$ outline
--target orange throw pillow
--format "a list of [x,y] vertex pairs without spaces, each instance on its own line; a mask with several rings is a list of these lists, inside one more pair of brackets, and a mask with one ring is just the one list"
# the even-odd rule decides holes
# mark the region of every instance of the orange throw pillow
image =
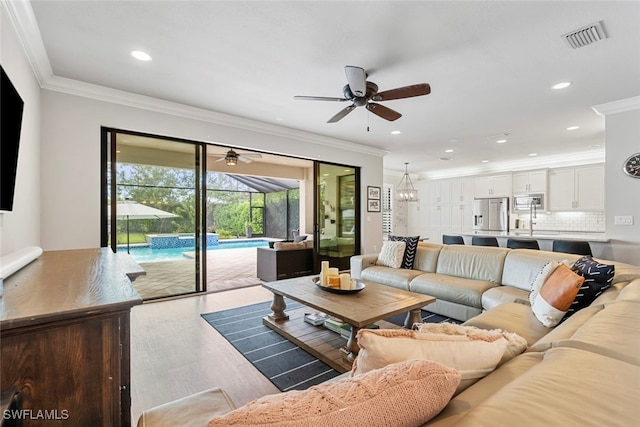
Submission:
[[577,274],[564,264],[560,264],[547,279],[542,286],[532,305],[532,309],[535,316],[547,327],[554,327],[561,321],[573,302],[585,278]]

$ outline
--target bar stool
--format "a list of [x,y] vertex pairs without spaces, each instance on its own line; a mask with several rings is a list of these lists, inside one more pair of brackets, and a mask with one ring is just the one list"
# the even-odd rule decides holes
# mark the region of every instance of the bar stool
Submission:
[[560,252],[574,254],[583,255],[587,255],[592,256],[592,251],[590,245],[588,241],[577,241],[557,240],[553,240],[552,251],[555,252]]
[[540,250],[539,245],[537,240],[519,239],[508,239],[507,244],[507,248],[516,249],[529,249]]
[[463,245],[465,244],[462,236],[454,235],[443,235],[442,238],[443,244],[458,244]]
[[472,245],[483,246],[491,246],[498,247],[499,245],[496,237],[489,237],[473,236],[472,239]]

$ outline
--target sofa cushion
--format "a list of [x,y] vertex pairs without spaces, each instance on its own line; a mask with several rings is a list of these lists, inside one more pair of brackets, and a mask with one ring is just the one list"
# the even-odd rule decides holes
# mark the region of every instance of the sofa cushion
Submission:
[[565,321],[563,321],[561,326],[551,329],[549,333],[542,337],[529,347],[527,351],[543,352],[553,347],[555,343],[569,338],[586,322],[597,313],[605,308],[605,305],[600,304],[598,305],[592,305],[584,309]]
[[413,269],[416,257],[417,246],[418,246],[420,236],[399,236],[389,235],[388,238],[389,241],[403,241],[406,245],[403,257],[401,268],[408,269]]
[[484,329],[502,329],[507,331],[514,332],[525,339],[530,346],[547,334],[551,330],[538,321],[528,304],[510,303],[505,303],[470,319],[463,323],[463,325],[475,326]]
[[[637,330],[640,323],[640,305],[634,302],[624,301],[618,301],[607,305],[604,309],[599,311],[585,321],[583,325],[564,341],[556,341],[553,346],[570,346],[576,348],[581,348],[620,360],[640,366],[640,335]],[[566,322],[582,313],[578,312]],[[562,323],[562,330],[565,322]]]
[[376,262],[376,266],[377,265],[394,268],[400,268],[402,264],[403,260],[404,252],[406,247],[406,243],[401,241],[384,241],[382,247],[381,251]]
[[601,294],[612,285],[615,269],[614,265],[600,263],[596,261],[590,256],[584,256],[576,261],[570,269],[584,278],[584,282],[581,287],[572,304],[569,308],[564,318],[565,319],[571,316],[578,311],[586,307],[590,304]]
[[477,405],[456,423],[456,427],[535,426],[628,426],[637,425],[637,421],[640,417],[640,406],[638,405],[637,388],[640,381],[640,367],[589,352],[568,348],[554,348],[544,353],[542,361],[489,396],[482,402]]
[[209,423],[209,427],[220,426],[294,426],[299,427],[310,426],[360,426],[387,425],[413,427],[424,423],[440,412],[450,399],[460,380],[460,375],[454,370],[436,362],[420,360],[413,360],[387,366],[364,374],[314,386],[304,391],[292,391],[261,397],[224,416],[212,419]]
[[507,384],[517,379],[534,366],[541,362],[543,358],[543,353],[524,353],[507,362],[489,375],[480,380],[475,386],[468,388],[461,393],[451,399],[449,403],[438,416],[428,423],[428,427],[447,427],[452,426],[469,412]]
[[441,250],[438,260],[436,273],[465,278],[493,282],[497,284],[501,283],[502,274],[505,258],[510,249],[504,248],[472,246],[454,245],[444,245]]
[[306,243],[302,242],[290,242],[280,241],[274,243],[273,248],[276,250],[293,250],[306,249]]
[[542,268],[550,261],[562,262],[566,260],[570,264],[581,256],[577,255],[553,252],[523,249],[513,249],[507,255],[504,264],[503,274],[501,284],[508,286],[512,286],[529,291],[532,283]]
[[454,276],[436,273],[426,273],[416,276],[409,284],[409,290],[411,291],[430,295],[443,300],[482,309],[482,294],[488,290],[499,285],[495,282]]
[[509,341],[499,332],[483,331],[479,334],[450,334],[440,331],[434,333],[428,332],[422,333],[415,330],[393,329],[383,329],[375,330],[363,329],[358,332],[357,338],[360,349],[359,353],[353,365],[352,375],[356,376],[395,363],[408,360],[429,360],[441,363],[460,372],[461,380],[456,392],[460,392],[481,378],[493,371],[504,355]]
[[413,268],[424,272],[430,272],[435,273],[437,268],[437,261],[443,245],[423,242],[419,242],[416,252],[416,259]]
[[516,302],[529,303],[528,298],[529,294],[527,291],[511,286],[498,286],[487,290],[482,294],[481,301],[483,310],[489,310],[496,306],[509,302]]
[[420,270],[397,269],[381,266],[372,266],[374,267],[369,267],[361,271],[360,278],[366,281],[370,281],[381,284],[405,290],[409,290],[409,284],[413,278],[423,274]]
[[551,327],[555,326],[560,322],[575,298],[584,280],[585,279],[572,271],[565,265],[561,263],[545,281],[531,308],[537,319],[546,326]]

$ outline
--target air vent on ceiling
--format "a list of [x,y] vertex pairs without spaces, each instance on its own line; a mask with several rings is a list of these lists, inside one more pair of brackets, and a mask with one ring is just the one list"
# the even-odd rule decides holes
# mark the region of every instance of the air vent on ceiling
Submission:
[[579,29],[563,35],[563,36],[572,48],[576,49],[596,42],[607,38],[602,25],[601,21],[600,21]]

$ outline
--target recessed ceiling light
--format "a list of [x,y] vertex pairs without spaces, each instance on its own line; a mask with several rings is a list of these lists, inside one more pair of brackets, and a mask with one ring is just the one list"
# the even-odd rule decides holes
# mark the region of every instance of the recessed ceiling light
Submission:
[[569,87],[572,83],[573,82],[563,82],[556,84],[551,88],[556,90],[563,89]]
[[396,135],[401,134],[401,131],[397,130],[393,130],[395,131],[391,131],[392,136],[393,135]]
[[448,149],[444,151],[447,153],[451,153],[455,150],[451,149]]
[[282,121],[285,120],[281,117],[276,117],[275,120],[278,121]]
[[569,126],[571,127],[567,127],[566,130],[570,131],[579,129],[579,126]]
[[538,153],[532,153],[528,154],[528,156],[533,157],[538,155]]
[[447,161],[453,160],[453,158],[449,156],[444,156],[446,157],[441,157],[440,160]]
[[151,61],[152,59],[150,55],[145,52],[136,50],[131,52],[131,55],[135,58],[141,61]]
[[590,148],[598,148],[602,146],[599,144],[593,144],[588,147]]
[[496,143],[500,144],[505,143],[508,141],[505,139],[499,139],[501,140],[497,140]]
[[483,160],[480,162],[484,163],[488,163],[490,161],[488,160]]

